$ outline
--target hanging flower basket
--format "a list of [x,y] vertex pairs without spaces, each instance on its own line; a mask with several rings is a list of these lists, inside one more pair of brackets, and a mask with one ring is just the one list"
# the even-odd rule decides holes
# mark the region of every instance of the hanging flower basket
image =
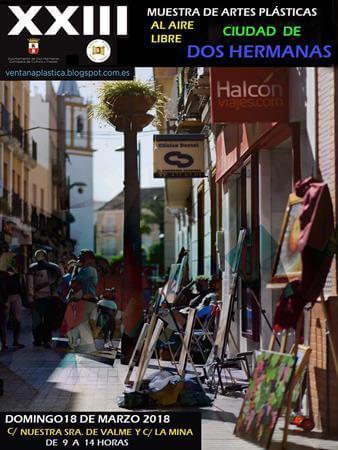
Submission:
[[[157,115],[164,115],[164,107],[168,100],[167,98],[159,88],[149,83],[134,80],[129,81],[125,81],[107,82],[102,85],[99,92],[99,103],[92,108],[91,112],[91,116],[114,125],[119,132],[125,126],[121,124],[124,117],[138,116],[133,121],[133,125],[135,129],[142,130],[141,125],[145,126],[149,124],[148,120],[150,116],[146,119],[145,117],[147,112],[154,107],[157,111]],[[143,119],[140,117],[143,115]]]
[[122,115],[126,115],[131,114],[129,115],[145,113],[153,107],[156,102],[156,98],[152,96],[138,95],[124,95],[116,98],[113,102],[108,105],[115,114]]

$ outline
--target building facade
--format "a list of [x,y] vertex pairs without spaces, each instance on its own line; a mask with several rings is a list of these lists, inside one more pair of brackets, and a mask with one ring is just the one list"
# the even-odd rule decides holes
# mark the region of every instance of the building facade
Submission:
[[[256,109],[245,111],[245,104],[239,104],[232,98],[233,114],[226,121],[214,123],[211,104],[217,101],[215,91],[211,90],[211,68],[155,68],[154,73],[156,83],[171,100],[159,131],[163,133],[203,133],[205,137],[205,178],[193,179],[166,179],[166,201],[175,218],[176,238],[175,247],[176,257],[182,245],[189,250],[190,276],[222,274],[222,301],[226,305],[229,300],[232,273],[231,263],[241,228],[247,229],[246,252],[246,263],[239,286],[232,332],[238,350],[247,351],[269,347],[271,331],[260,311],[264,310],[267,319],[271,324],[281,289],[271,287],[273,263],[289,195],[293,192],[295,182],[310,176],[319,178],[328,184],[336,215],[337,207],[336,83],[338,78],[334,68],[308,68],[270,69],[268,76],[260,79],[263,69],[257,68],[245,69],[235,68],[217,69],[223,88],[230,92],[230,79],[236,80],[234,97],[240,96],[237,90],[255,80],[254,87],[264,86],[260,91],[264,100],[258,100]],[[317,427],[332,432],[336,431],[334,417],[338,417],[334,401],[329,414],[328,401],[328,381],[332,398],[338,394],[337,378],[329,376],[330,364],[330,350],[326,347],[325,324],[322,317],[317,321],[318,312],[316,306],[307,317],[306,343],[310,343],[313,327],[320,322],[323,333],[317,343],[311,343],[312,353],[310,368],[310,395]],[[257,120],[275,99],[269,97],[266,80],[283,77],[288,86],[277,100],[285,106],[283,119],[273,118],[274,110],[266,114],[263,120]],[[336,260],[334,260],[325,288],[325,297],[337,297],[337,283]],[[217,266],[216,236],[219,231],[223,236],[224,266]],[[252,120],[233,120],[236,114],[242,118],[251,116]],[[324,344],[325,354],[321,353]],[[230,351],[237,352],[233,346]],[[255,296],[260,304],[256,305]],[[276,82],[274,88],[280,85]]]
[[77,253],[82,249],[94,249],[94,221],[93,198],[93,152],[91,138],[91,121],[88,116],[88,109],[89,105],[80,94],[76,81],[61,81],[57,92],[58,100],[58,145],[59,151],[64,152],[66,156],[66,175],[69,192],[69,211],[71,216],[70,231],[70,237],[76,242],[75,247],[75,253]]
[[23,255],[26,266],[36,249],[42,247],[49,251],[53,259],[67,258],[73,251],[73,244],[69,239],[69,234],[67,216],[68,192],[65,181],[65,161],[57,147],[57,98],[51,82],[46,83],[45,96],[37,95],[30,96],[29,83],[24,81],[10,82],[0,82],[1,103],[0,164],[1,194],[1,241],[2,249],[10,247],[18,253]]
[[[114,256],[123,254],[123,238],[124,216],[124,194],[121,192],[111,200],[98,209],[96,215],[96,252],[106,258],[110,258]],[[163,188],[141,188],[141,214],[151,214],[151,211],[147,208],[147,204],[152,200],[159,201],[163,201],[164,195]],[[160,228],[159,224],[149,224],[147,232],[142,234],[142,246],[146,252],[153,244],[161,239],[160,232]]]
[[31,232],[31,220],[32,204],[30,188],[31,184],[30,176],[32,170],[37,164],[37,144],[29,131],[30,123],[30,110],[29,81],[0,81],[1,112],[0,123],[0,164],[1,216],[1,239],[2,245],[17,246],[24,245],[26,249],[32,243]]

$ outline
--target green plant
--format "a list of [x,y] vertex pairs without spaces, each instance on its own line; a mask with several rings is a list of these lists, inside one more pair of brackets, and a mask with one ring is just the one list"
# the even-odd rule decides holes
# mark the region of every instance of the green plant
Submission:
[[164,107],[167,103],[168,99],[158,87],[154,87],[150,82],[145,82],[137,80],[131,80],[129,81],[116,81],[103,83],[99,89],[99,101],[97,105],[93,105],[90,111],[90,116],[109,123],[112,115],[114,112],[114,102],[121,97],[134,96],[141,96],[151,98],[157,113],[153,123],[156,126],[158,119],[157,120],[158,115],[163,116],[164,114]]
[[114,264],[115,263],[124,261],[123,260],[123,255],[121,254],[117,254],[119,255],[115,255],[111,257],[109,261],[110,265]]
[[162,240],[155,242],[149,247],[148,252],[148,256],[147,261],[148,265],[155,265],[155,264],[159,265],[160,271],[162,273],[163,273],[164,267],[164,245],[163,238]]

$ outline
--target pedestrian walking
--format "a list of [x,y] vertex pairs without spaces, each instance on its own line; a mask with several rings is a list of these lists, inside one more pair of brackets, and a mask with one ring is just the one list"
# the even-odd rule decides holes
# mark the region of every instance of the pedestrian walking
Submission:
[[98,279],[95,263],[95,254],[90,250],[82,250],[73,273],[70,286],[71,286],[68,297],[70,303],[68,304],[65,316],[65,326],[62,328],[66,328],[69,341],[69,347],[73,350],[86,353],[90,353],[96,349],[92,330],[90,322],[94,319],[95,314],[97,310],[96,286]]
[[47,348],[51,348],[52,336],[54,303],[58,300],[56,290],[62,275],[61,270],[57,264],[48,261],[47,253],[44,249],[40,249],[35,252],[35,260],[37,261],[30,265],[27,278],[28,301],[32,306],[32,328],[34,341],[32,342],[36,346],[43,346]]

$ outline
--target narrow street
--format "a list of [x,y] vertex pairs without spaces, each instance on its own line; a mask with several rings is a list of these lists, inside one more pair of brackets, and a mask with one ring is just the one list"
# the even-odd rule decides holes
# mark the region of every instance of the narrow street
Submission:
[[[33,347],[31,341],[30,310],[25,310],[24,315],[22,340],[27,347],[18,351],[8,351],[0,353],[0,376],[4,381],[4,394],[0,399],[0,411],[48,411],[52,412],[59,411],[123,411],[117,404],[116,398],[123,393],[123,381],[127,367],[120,365],[119,359],[108,361],[90,359],[86,356],[72,353],[66,353],[62,348],[50,350],[43,348]],[[261,448],[242,440],[233,435],[233,430],[242,402],[241,398],[229,397],[219,395],[212,408],[202,408],[202,449],[224,450],[230,448],[234,450],[239,449],[248,450]],[[307,437],[303,431],[291,426],[289,433],[288,450],[302,450],[313,449],[333,450],[337,449],[337,442],[321,438],[314,431]],[[283,420],[279,420],[273,439],[272,450],[279,449],[282,436]],[[57,341],[53,338],[54,346]]]

